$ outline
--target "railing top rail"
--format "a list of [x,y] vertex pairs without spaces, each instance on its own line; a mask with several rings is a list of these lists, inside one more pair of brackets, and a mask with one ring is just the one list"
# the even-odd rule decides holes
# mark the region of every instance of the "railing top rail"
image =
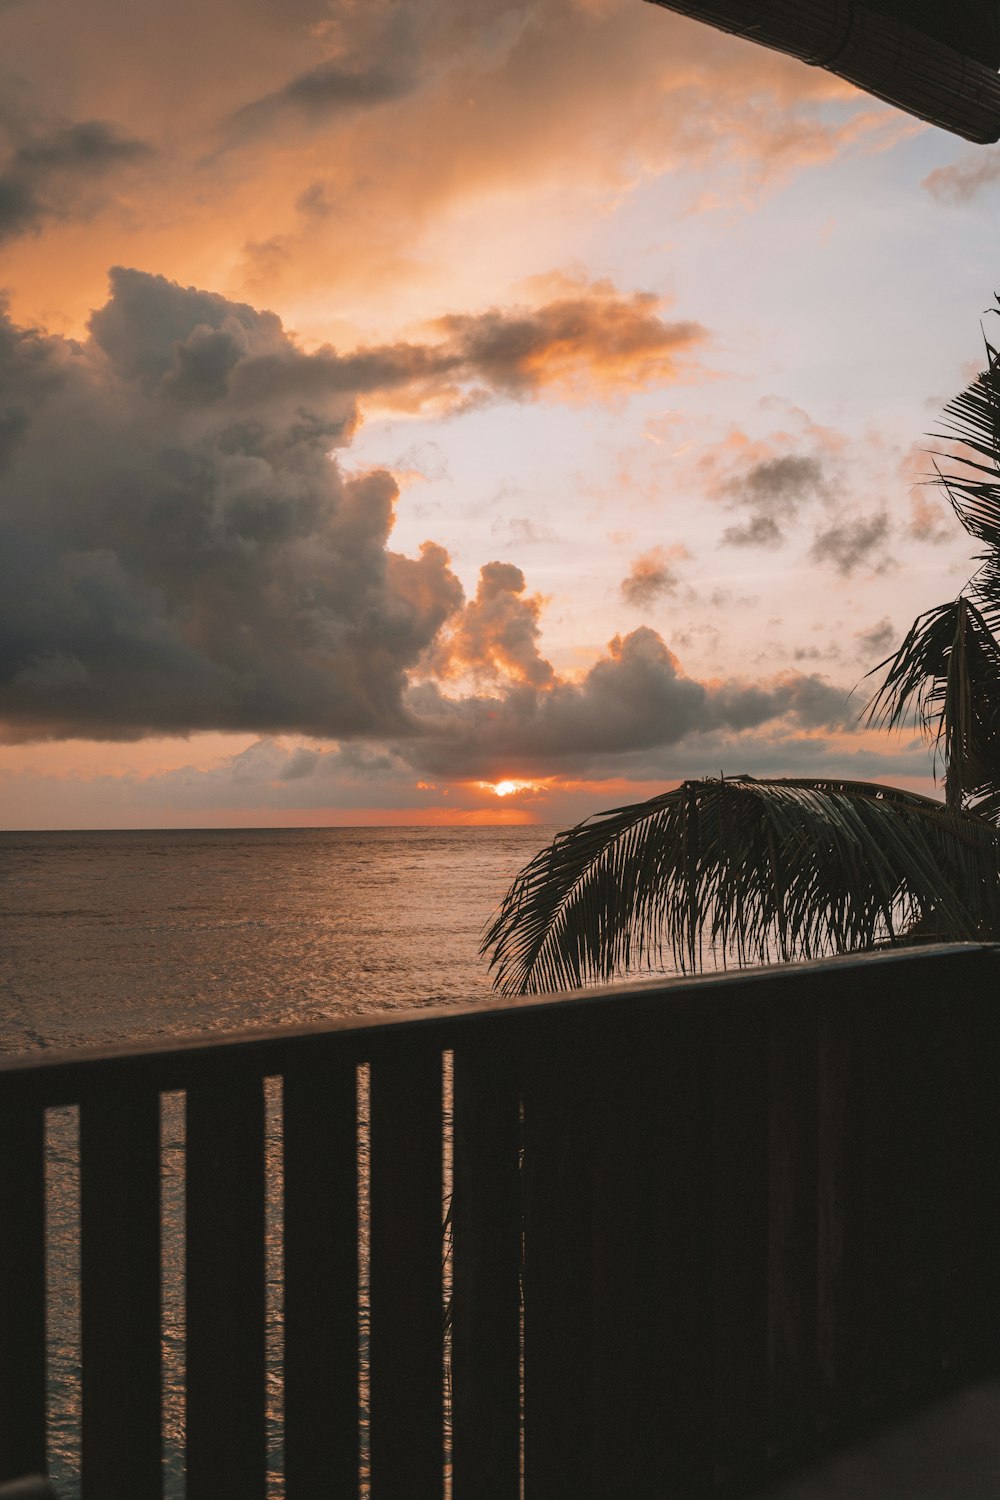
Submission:
[[533,1017],[565,1015],[594,1020],[611,1006],[634,1014],[653,1007],[682,1010],[714,1003],[753,1002],[797,988],[815,978],[825,982],[850,975],[871,979],[873,970],[888,973],[903,966],[924,970],[959,958],[972,963],[1000,955],[1000,945],[955,942],[700,974],[668,976],[553,994],[493,999],[460,1006],[421,1007],[272,1028],[200,1034],[95,1048],[20,1053],[0,1057],[0,1091],[26,1088],[49,1103],[69,1102],[97,1087],[133,1081],[165,1090],[181,1088],[207,1068],[241,1066],[260,1073],[279,1073],[323,1047],[356,1052],[360,1061],[377,1038],[378,1046],[398,1038],[446,1048],[471,1037],[470,1029],[516,1028]]

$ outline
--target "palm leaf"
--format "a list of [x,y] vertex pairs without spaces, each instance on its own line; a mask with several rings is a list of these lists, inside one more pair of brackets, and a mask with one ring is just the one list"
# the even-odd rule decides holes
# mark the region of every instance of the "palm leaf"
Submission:
[[966,595],[955,600],[928,611],[917,618],[897,652],[872,670],[886,672],[881,685],[867,706],[866,717],[870,725],[892,729],[911,723],[924,730],[945,759],[947,801],[956,808],[965,800],[1000,792],[1000,649],[983,614]]
[[979,561],[979,566],[966,588],[966,596],[973,600],[992,634],[1000,633],[1000,545],[983,554]]
[[986,343],[988,365],[965,390],[946,404],[942,429],[936,436],[958,445],[958,451],[943,455],[953,467],[944,470],[937,466],[937,481],[945,491],[958,519],[969,533],[992,548],[1000,546],[1000,387],[1000,357],[995,349]]
[[918,930],[922,938],[974,939],[1000,937],[1000,835],[989,822],[913,793],[863,782],[795,779],[763,781],[741,777],[690,781],[650,801],[607,811],[559,835],[516,877],[483,940],[499,988],[508,993],[572,987],[669,960],[680,969],[703,967],[706,946],[719,962],[762,962],[869,948]]

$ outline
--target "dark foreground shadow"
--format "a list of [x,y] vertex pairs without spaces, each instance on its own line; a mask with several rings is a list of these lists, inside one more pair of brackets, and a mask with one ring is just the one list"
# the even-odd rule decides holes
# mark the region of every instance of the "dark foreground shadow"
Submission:
[[782,1481],[759,1492],[758,1500],[995,1500],[1000,1494],[1000,1380],[988,1380],[932,1402],[916,1413]]

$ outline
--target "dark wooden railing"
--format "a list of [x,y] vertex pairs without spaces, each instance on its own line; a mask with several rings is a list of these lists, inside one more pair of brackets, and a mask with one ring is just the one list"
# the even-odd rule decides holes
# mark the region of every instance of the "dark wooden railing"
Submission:
[[[366,1485],[374,1500],[504,1500],[651,1500],[735,1492],[899,1401],[996,1365],[1000,1278],[1000,957],[990,948],[957,946],[469,1008],[431,1011],[100,1053],[37,1054],[0,1061],[0,1481],[46,1467],[45,1109],[79,1106],[81,1207],[82,1491],[85,1500],[152,1500],[162,1494],[160,1095],[181,1089],[186,1097],[186,1495],[193,1500],[261,1500],[265,1493],[265,1078],[281,1077],[284,1211],[284,1486],[288,1500],[357,1496]],[[448,1402],[445,1398],[442,1235],[443,1151],[453,1119]],[[365,1125],[367,1194],[359,1214],[359,1119]],[[359,1288],[366,1279],[371,1339],[359,1340]],[[358,1068],[367,1067],[367,1102],[359,1112]]]

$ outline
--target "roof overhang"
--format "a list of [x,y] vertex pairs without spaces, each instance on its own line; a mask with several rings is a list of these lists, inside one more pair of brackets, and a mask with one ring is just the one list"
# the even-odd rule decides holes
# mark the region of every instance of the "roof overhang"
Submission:
[[[946,0],[929,11],[928,1],[871,0],[871,4],[850,0],[650,0],[657,4],[828,70],[907,113],[981,145],[1000,140],[1000,78],[997,73],[998,8],[991,0]],[[929,15],[925,28],[911,23]]]

